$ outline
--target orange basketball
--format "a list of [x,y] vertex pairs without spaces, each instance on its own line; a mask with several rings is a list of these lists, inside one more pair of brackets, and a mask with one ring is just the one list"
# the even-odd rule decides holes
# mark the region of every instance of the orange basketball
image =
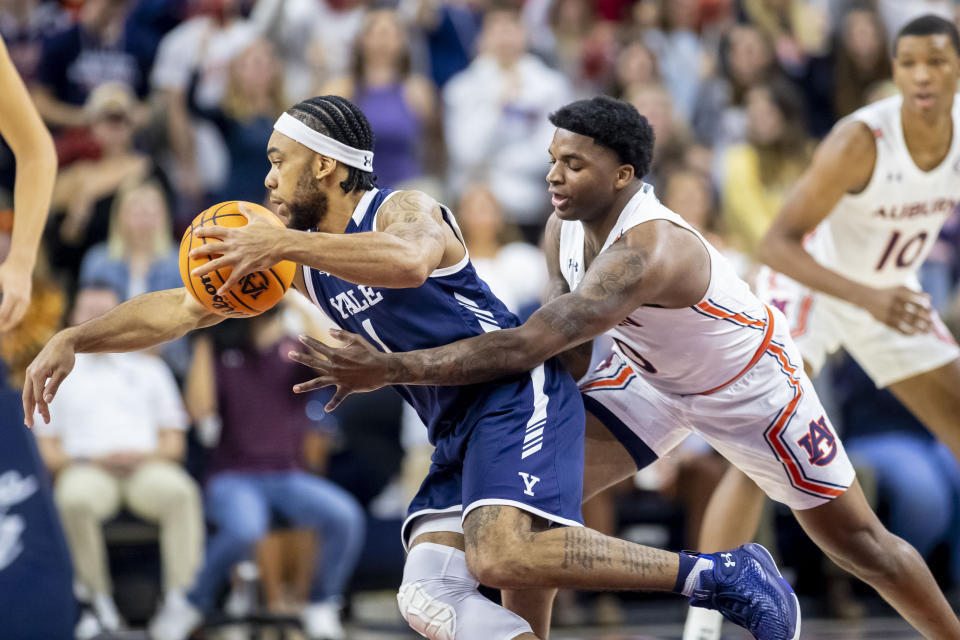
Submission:
[[[239,210],[240,201],[228,201],[210,207],[195,218],[184,234],[179,248],[179,263],[182,280],[194,298],[210,311],[228,317],[247,317],[257,315],[276,305],[291,285],[295,274],[296,264],[289,261],[282,261],[267,270],[254,272],[245,276],[223,296],[217,295],[217,290],[229,278],[231,271],[229,267],[218,269],[202,276],[192,276],[190,272],[220,255],[215,254],[191,260],[188,253],[193,249],[216,239],[195,237],[193,233],[197,228],[204,226],[239,227],[247,224],[246,218]],[[245,204],[272,224],[283,227],[283,223],[271,212],[263,206],[247,202]]]

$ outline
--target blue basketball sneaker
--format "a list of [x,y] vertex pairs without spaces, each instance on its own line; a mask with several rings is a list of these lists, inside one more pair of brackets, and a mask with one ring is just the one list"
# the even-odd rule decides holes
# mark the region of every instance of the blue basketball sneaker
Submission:
[[693,590],[690,602],[691,606],[717,610],[726,618],[751,632],[757,640],[797,640],[800,634],[801,618],[798,601],[792,589],[779,572],[769,552],[761,545],[749,543],[731,551],[704,555],[714,561],[714,568],[700,572],[698,587]]

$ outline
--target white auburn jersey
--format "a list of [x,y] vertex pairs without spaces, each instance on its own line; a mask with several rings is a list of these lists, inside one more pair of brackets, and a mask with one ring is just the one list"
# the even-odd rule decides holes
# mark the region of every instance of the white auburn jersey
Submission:
[[[605,251],[629,229],[645,222],[662,219],[689,230],[700,238],[710,254],[711,276],[707,291],[700,302],[694,306],[672,309],[649,306],[640,306],[607,334],[614,340],[617,349],[651,385],[664,392],[682,395],[712,393],[733,382],[754,365],[766,349],[773,334],[773,314],[751,291],[747,284],[739,278],[727,260],[681,217],[661,204],[650,185],[644,184],[625,207],[600,251]],[[575,290],[584,277],[584,229],[580,221],[562,221],[558,262],[571,291]]]
[[960,100],[955,96],[952,113],[953,133],[950,150],[942,162],[927,173],[916,166],[906,146],[901,121],[902,96],[894,96],[864,107],[844,119],[864,122],[873,132],[876,142],[876,161],[870,182],[861,193],[845,195],[804,244],[816,261],[851,279],[870,286],[888,287],[915,282],[916,273],[933,247],[942,226],[960,199]]

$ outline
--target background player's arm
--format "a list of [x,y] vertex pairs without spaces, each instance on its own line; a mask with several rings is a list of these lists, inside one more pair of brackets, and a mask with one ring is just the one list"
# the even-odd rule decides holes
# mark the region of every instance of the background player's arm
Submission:
[[[562,223],[555,215],[551,215],[546,225],[543,243],[543,249],[546,259],[549,279],[541,303],[546,304],[563,295],[570,292],[569,286],[563,275],[560,263],[560,236]],[[575,380],[579,380],[587,373],[592,358],[593,342],[589,341],[560,353],[558,357],[565,367]]]
[[379,210],[377,216],[378,231],[350,234],[310,233],[273,227],[251,215],[247,226],[229,229],[204,227],[197,232],[198,237],[217,237],[221,240],[202,246],[202,254],[219,253],[221,257],[202,265],[194,272],[197,276],[224,266],[231,266],[234,271],[218,291],[225,292],[245,274],[271,266],[281,260],[288,260],[323,271],[350,282],[376,287],[407,288],[420,286],[440,264],[445,254],[446,237],[439,205],[432,198],[418,191],[402,191],[390,198]]
[[322,373],[318,378],[293,388],[299,392],[330,385],[339,387],[329,406],[330,410],[349,393],[374,389],[391,384],[408,384],[453,386],[477,383],[530,370],[554,355],[586,342],[621,322],[634,309],[644,304],[658,304],[672,309],[693,304],[703,296],[709,280],[709,257],[703,244],[691,233],[666,221],[652,221],[634,227],[609,249],[596,258],[576,290],[562,295],[545,305],[520,327],[492,332],[437,348],[403,353],[380,354],[360,337],[342,332],[333,332],[347,344],[343,349],[331,349],[308,338],[301,339],[313,353],[292,353],[290,357]]
[[145,294],[135,297],[104,314],[78,326],[65,329],[54,336],[28,367],[23,392],[23,409],[28,426],[32,426],[34,408],[39,410],[45,421],[49,421],[48,403],[52,400],[63,380],[73,368],[75,353],[135,351],[181,337],[189,331],[213,325],[223,320],[222,316],[211,313],[194,299],[184,287]]
[[9,329],[19,321],[28,307],[31,290],[31,278],[40,239],[46,220],[57,169],[57,157],[52,139],[30,99],[30,95],[15,68],[0,38],[0,132],[14,153],[17,167],[14,190],[14,203],[15,215],[11,249],[5,261],[0,266],[0,287],[3,297],[0,307],[0,332]]
[[876,318],[905,333],[928,330],[929,326],[929,303],[926,297],[903,287],[879,290],[852,280],[820,264],[803,247],[803,238],[826,218],[845,194],[860,192],[869,184],[876,160],[876,145],[873,133],[864,123],[849,122],[834,129],[818,148],[810,165],[786,199],[783,207],[767,233],[758,251],[759,259],[774,269],[813,289],[844,300],[870,311]]

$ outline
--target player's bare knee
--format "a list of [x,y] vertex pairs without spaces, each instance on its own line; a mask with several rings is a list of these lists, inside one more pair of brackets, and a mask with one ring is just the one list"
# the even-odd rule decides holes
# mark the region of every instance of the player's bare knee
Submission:
[[904,565],[903,554],[912,551],[912,547],[877,523],[864,525],[853,529],[839,530],[830,551],[830,555],[839,566],[868,582],[893,579]]
[[481,583],[489,587],[498,589],[521,588],[529,586],[531,576],[529,563],[525,560],[526,556],[522,551],[523,545],[513,546],[507,541],[498,541],[487,539],[483,544],[467,546],[466,559],[469,570]]
[[521,588],[529,585],[531,576],[529,561],[530,557],[529,544],[533,535],[523,528],[529,526],[529,521],[518,519],[512,514],[501,511],[502,507],[493,507],[482,507],[469,514],[464,524],[467,565],[470,571],[482,584],[494,588]]

